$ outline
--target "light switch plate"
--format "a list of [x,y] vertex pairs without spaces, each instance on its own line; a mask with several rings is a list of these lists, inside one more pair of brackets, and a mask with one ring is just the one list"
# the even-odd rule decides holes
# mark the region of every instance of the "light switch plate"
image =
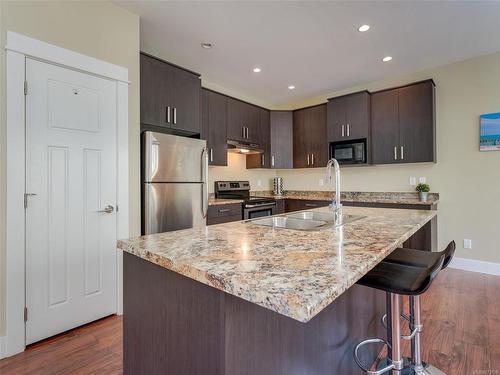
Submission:
[[426,177],[419,177],[419,183],[426,183]]
[[410,186],[415,186],[417,185],[416,181],[416,177],[411,177],[410,176],[409,181]]
[[472,240],[470,239],[464,239],[463,244],[464,249],[472,249]]
[[323,179],[319,179],[319,186],[323,186],[324,184],[324,180]]

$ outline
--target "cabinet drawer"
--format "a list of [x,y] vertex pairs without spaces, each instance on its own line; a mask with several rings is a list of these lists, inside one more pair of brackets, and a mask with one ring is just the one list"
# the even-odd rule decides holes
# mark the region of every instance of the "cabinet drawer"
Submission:
[[242,220],[242,204],[236,203],[234,204],[214,205],[208,207],[207,224],[209,225],[222,223],[234,221]]
[[328,206],[332,201],[316,200],[310,200],[290,199],[286,199],[285,204],[285,212],[290,212],[302,210],[313,209]]

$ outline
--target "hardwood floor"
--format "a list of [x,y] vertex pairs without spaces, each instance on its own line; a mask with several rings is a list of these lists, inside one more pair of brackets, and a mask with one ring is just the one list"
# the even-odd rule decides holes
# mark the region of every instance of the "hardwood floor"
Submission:
[[[423,339],[423,358],[449,375],[500,375],[500,277],[456,270],[448,269],[441,273],[430,289],[422,298],[424,328]],[[47,374],[122,374],[122,317],[112,316],[30,346],[21,354],[0,361],[0,375]],[[405,353],[409,354],[409,345],[405,345]]]
[[29,346],[26,351],[17,355],[0,361],[0,375],[22,375],[26,374],[43,375],[86,374],[122,374],[122,317],[112,316],[78,328]]

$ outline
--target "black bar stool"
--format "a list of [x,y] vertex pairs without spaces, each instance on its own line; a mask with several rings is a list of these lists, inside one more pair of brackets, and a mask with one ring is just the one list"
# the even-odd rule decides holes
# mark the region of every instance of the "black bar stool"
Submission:
[[[441,269],[445,259],[444,254],[434,258],[434,262],[425,266],[416,266],[383,261],[376,266],[366,275],[358,281],[358,284],[374,288],[385,291],[387,296],[386,301],[388,322],[387,327],[387,340],[380,338],[373,338],[362,341],[355,347],[354,357],[355,361],[362,370],[369,375],[381,375],[390,371],[394,375],[401,375],[404,368],[404,362],[401,353],[401,328],[400,323],[401,315],[401,305],[400,297],[403,295],[413,296],[422,294],[427,290],[438,273]],[[388,357],[387,364],[383,367],[376,370],[370,370],[364,367],[359,358],[359,351],[362,346],[372,343],[383,343],[388,346]]]
[[[409,321],[409,326],[412,333],[408,336],[402,336],[406,339],[411,339],[411,359],[408,359],[404,362],[409,362],[409,366],[405,366],[404,374],[429,375],[445,375],[442,371],[431,365],[423,362],[421,355],[421,334],[423,327],[421,320],[420,299],[420,295],[409,295],[410,312],[408,317],[402,316]],[[436,263],[439,258],[444,257],[444,260],[441,269],[445,269],[452,260],[456,247],[455,241],[451,241],[446,248],[446,249],[440,252],[432,252],[403,248],[398,248],[385,258],[383,262],[388,262],[401,265],[419,267],[429,267]]]

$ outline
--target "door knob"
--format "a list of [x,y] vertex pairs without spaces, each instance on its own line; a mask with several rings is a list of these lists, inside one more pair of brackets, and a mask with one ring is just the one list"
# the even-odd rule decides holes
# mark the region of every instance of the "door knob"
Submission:
[[102,210],[96,212],[101,213],[108,213],[108,214],[113,212],[114,211],[114,207],[112,205],[108,205]]

